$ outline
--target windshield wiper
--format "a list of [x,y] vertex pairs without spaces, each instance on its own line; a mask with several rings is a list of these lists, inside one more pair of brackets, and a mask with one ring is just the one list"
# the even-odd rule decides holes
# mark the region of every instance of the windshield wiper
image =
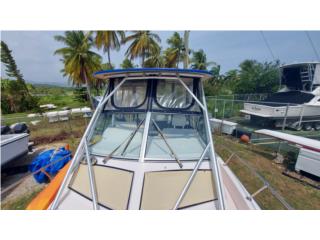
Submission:
[[181,162],[178,158],[177,156],[167,141],[164,135],[154,120],[152,118],[152,121],[157,131],[160,135],[161,137],[164,141],[170,151],[172,157],[173,156],[181,169],[183,166]]
[[121,154],[122,157],[123,155],[127,149],[129,145],[140,128],[140,127],[145,120],[144,118],[139,124],[135,130],[131,135],[128,142],[127,143],[124,148]]
[[144,118],[138,125],[136,129],[122,142],[107,156],[104,158],[103,163],[106,163],[120,147],[121,147],[126,141],[127,143],[124,149],[121,154],[121,156],[123,155],[129,145],[139,129],[145,120]]

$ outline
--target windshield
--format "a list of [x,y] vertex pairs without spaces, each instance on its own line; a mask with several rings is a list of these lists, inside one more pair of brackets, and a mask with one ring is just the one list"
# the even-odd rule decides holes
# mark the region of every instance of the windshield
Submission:
[[176,160],[175,155],[180,160],[198,159],[203,151],[207,143],[203,118],[201,115],[172,114],[158,113],[152,113],[148,135],[146,154],[146,159],[153,160]]
[[[207,139],[203,116],[198,104],[195,103],[191,95],[183,85],[176,79],[159,79],[155,78],[156,79],[128,80],[117,90],[112,98],[114,103],[107,102],[105,107],[98,120],[92,136],[89,142],[89,147],[92,154],[96,155],[105,156],[106,160],[113,157],[131,159],[139,159],[140,156],[147,160],[173,160],[182,166],[181,160],[191,160],[198,159],[201,155],[207,143]],[[193,92],[197,96],[198,82],[191,78],[184,78],[183,81],[189,90]],[[142,143],[147,145],[142,148],[146,151],[142,157],[141,147]],[[120,83],[121,79],[114,80],[113,87]],[[147,112],[151,112],[148,118],[146,120]],[[145,123],[149,123],[146,129]],[[144,143],[142,141],[144,135]]]
[[140,150],[143,132],[144,130],[144,120],[146,114],[142,113],[102,113],[98,120],[92,137],[89,142],[89,147],[91,154],[112,157],[129,158],[138,159],[140,154]]

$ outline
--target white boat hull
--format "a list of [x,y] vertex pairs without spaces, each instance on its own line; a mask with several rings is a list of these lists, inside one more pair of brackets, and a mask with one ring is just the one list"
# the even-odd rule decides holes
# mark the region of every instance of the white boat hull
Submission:
[[300,118],[301,114],[304,118],[306,117],[310,118],[311,117],[319,117],[320,119],[320,106],[304,104],[305,105],[289,106],[288,108],[288,112],[287,110],[287,106],[275,107],[258,104],[248,103],[244,103],[244,109],[240,111],[245,114],[252,115],[265,118],[270,118],[274,119],[278,118],[284,118],[286,115],[286,111],[287,113],[287,117],[292,118]]
[[28,152],[28,148],[29,134],[25,133],[21,133],[23,134],[17,134],[1,135],[1,166],[2,166],[7,163]]
[[302,148],[301,148],[299,153],[297,161],[295,167],[296,171],[303,171],[314,175],[318,177],[320,177],[320,152],[318,152]]

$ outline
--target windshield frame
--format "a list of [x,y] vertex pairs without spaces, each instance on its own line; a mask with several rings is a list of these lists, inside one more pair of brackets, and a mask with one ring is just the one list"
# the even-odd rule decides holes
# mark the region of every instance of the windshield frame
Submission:
[[[103,112],[111,115],[119,113],[129,114],[140,113],[146,113],[146,115],[149,111],[151,115],[160,113],[166,114],[170,114],[203,116],[203,111],[200,107],[198,110],[193,109],[196,101],[192,96],[191,100],[191,104],[184,108],[170,108],[164,107],[158,103],[156,94],[157,92],[158,82],[162,80],[166,80],[166,78],[162,76],[151,76],[145,79],[142,77],[136,80],[145,80],[147,85],[144,102],[138,106],[134,107],[120,107],[115,105],[113,100],[113,96],[104,104],[103,108]],[[138,161],[142,159],[142,161],[155,162],[172,162],[176,160],[173,158],[167,158],[147,157],[147,153],[145,151],[143,156],[138,156],[134,157],[130,156],[124,156],[112,155],[112,159]],[[196,77],[188,77],[182,78],[180,76],[180,80],[189,79],[192,81],[192,88],[188,88],[198,97],[201,95],[200,84],[201,79]],[[115,79],[111,79],[109,87],[109,92],[116,88],[116,85],[114,80],[121,81],[122,78],[117,78]],[[142,134],[149,136],[150,128],[145,126],[146,122],[143,122],[143,130]],[[185,161],[194,161],[198,160],[198,157],[193,157],[191,156],[187,158],[182,158],[178,160]],[[107,157],[109,154],[105,154],[93,153],[91,152],[92,155],[100,157]],[[109,103],[114,109],[107,108],[108,101]],[[183,86],[177,79],[177,84],[180,84],[182,88]],[[186,95],[190,94],[187,90]],[[204,160],[208,159],[207,155]],[[129,79],[126,81],[132,81]],[[202,143],[205,145],[205,142]]]

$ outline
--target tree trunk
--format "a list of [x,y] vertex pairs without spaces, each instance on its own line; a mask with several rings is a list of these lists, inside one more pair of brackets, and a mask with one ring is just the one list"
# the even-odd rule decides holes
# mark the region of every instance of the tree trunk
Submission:
[[91,94],[90,88],[87,76],[85,71],[83,71],[83,76],[86,83],[87,92],[90,102],[92,109],[95,109],[93,102],[93,100]]
[[184,42],[185,52],[184,59],[184,63],[183,65],[184,69],[188,68],[189,62],[188,64],[189,50],[189,32],[191,31],[185,31],[184,34]]
[[110,53],[110,49],[109,46],[107,51],[108,59],[109,66],[111,69],[111,60]]
[[144,67],[145,55],[145,51],[143,50],[142,56],[142,60],[141,67],[143,68]]

